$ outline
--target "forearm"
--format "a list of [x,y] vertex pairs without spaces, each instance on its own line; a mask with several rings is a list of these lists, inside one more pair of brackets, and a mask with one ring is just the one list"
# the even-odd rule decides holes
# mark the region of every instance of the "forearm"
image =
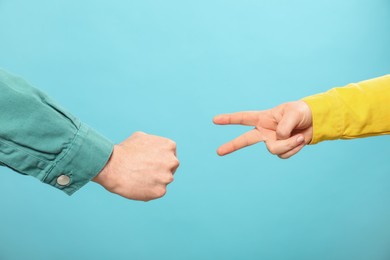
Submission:
[[312,112],[313,118],[313,136],[311,145],[325,140],[344,139],[349,139],[370,136],[381,135],[390,133],[390,75],[385,76],[349,85],[339,88],[335,88],[323,93],[307,97],[303,99],[309,106]]
[[0,70],[0,162],[18,172],[35,177],[44,182],[62,190],[68,194],[73,193],[100,172],[109,158],[112,151],[112,143],[60,107],[46,95],[32,86],[22,79]]

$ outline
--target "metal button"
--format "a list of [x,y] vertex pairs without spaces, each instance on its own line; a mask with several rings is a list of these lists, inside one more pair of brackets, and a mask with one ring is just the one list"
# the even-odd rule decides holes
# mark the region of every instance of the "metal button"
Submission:
[[62,185],[60,186],[65,186],[69,184],[70,182],[70,177],[66,175],[60,175],[57,179],[57,184]]

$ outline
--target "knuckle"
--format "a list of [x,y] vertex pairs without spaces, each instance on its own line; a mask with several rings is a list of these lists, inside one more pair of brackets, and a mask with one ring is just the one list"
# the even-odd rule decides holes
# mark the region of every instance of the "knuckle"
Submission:
[[148,190],[150,191],[145,191],[142,197],[142,199],[139,199],[145,202],[148,202],[155,199],[154,192],[153,194],[152,190]]
[[175,150],[177,146],[176,142],[173,141],[169,139],[167,139],[167,142],[170,148],[174,150]]
[[274,146],[272,145],[267,145],[267,148],[270,153],[274,155],[276,155],[276,150]]
[[277,156],[281,159],[285,159],[284,160],[289,158],[291,156],[285,155],[279,155]]
[[160,188],[155,188],[154,192],[154,196],[155,198],[159,198],[163,197],[166,193],[166,187],[158,187]]
[[166,171],[168,172],[161,173],[158,178],[158,180],[157,180],[159,184],[164,186],[164,188],[166,188],[166,186],[164,185],[166,185],[174,181],[174,177],[172,172],[170,171]]
[[174,180],[173,174],[172,176],[171,173],[169,177],[167,177],[167,183],[172,183]]
[[173,161],[173,166],[176,168],[180,166],[180,162],[176,157]]
[[288,137],[289,136],[286,129],[282,129],[280,128],[276,130],[276,133],[278,137],[283,138],[283,139]]

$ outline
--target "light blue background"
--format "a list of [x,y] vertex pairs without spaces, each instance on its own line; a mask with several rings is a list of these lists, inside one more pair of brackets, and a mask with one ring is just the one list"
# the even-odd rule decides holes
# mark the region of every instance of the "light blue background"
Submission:
[[137,130],[173,138],[178,144],[178,154],[182,164],[165,198],[148,203],[129,201],[108,193],[96,184],[90,184],[71,197],[31,178],[22,176],[4,168],[0,169],[0,260],[91,259],[187,259],[295,259],[337,260],[390,259],[390,136],[348,141],[327,142],[306,148],[297,156],[288,160],[281,160],[269,154],[262,144],[254,146],[223,158],[218,157],[214,151],[219,145],[248,130],[244,127],[224,127],[212,125],[211,119],[215,114],[245,110],[260,110],[349,83],[387,74],[390,70],[390,0],[264,1],[256,0],[138,1],[112,0],[108,1],[76,0],[0,0],[0,66],[21,75],[53,97],[70,111],[114,141],[119,142]]

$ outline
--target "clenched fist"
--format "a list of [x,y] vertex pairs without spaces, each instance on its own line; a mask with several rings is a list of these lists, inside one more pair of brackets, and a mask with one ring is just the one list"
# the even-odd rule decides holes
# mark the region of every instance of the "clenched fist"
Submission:
[[159,198],[165,195],[167,185],[173,181],[173,175],[178,167],[179,162],[176,156],[176,144],[171,140],[161,137],[147,134],[140,132],[136,132],[125,141],[115,146],[111,158],[103,169],[93,180],[101,185],[110,192],[115,193],[129,199],[147,201]]

